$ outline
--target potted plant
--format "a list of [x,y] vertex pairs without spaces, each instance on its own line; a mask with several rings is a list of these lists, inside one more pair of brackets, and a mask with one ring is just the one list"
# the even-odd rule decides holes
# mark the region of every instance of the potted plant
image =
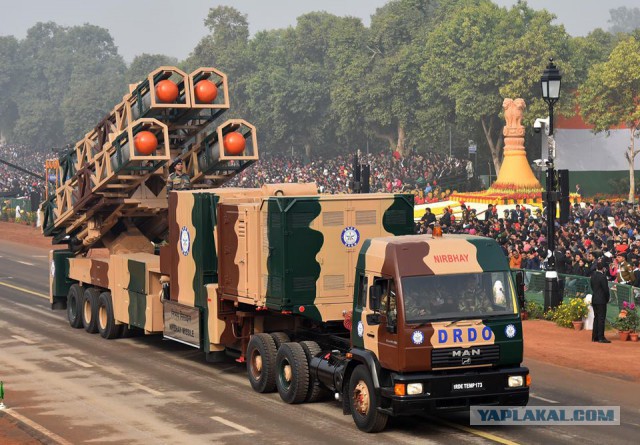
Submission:
[[621,341],[625,341],[629,339],[631,331],[637,329],[637,314],[635,310],[635,304],[632,303],[634,308],[632,311],[628,302],[623,302],[623,308],[620,312],[617,319],[613,322],[613,327],[618,330],[619,337]]
[[638,330],[640,323],[640,318],[638,314],[636,304],[632,302],[629,303],[625,301],[623,304],[623,309],[626,313],[626,323],[629,329],[629,337],[631,341],[638,342]]
[[583,328],[584,318],[586,318],[588,314],[588,306],[583,298],[572,298],[568,305],[568,314],[575,330],[582,330]]
[[555,323],[560,326],[569,328],[573,326],[577,330],[581,330],[583,327],[583,320],[588,314],[588,306],[582,297],[571,298],[571,300],[562,304],[548,314]]

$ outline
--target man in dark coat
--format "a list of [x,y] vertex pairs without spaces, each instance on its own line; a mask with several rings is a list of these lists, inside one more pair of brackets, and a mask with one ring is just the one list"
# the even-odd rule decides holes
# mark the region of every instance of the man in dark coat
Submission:
[[436,216],[432,213],[430,208],[426,208],[425,213],[421,219],[426,224],[424,225],[433,227],[435,225],[436,221]]
[[602,262],[598,262],[595,271],[590,280],[592,292],[592,305],[594,312],[594,322],[592,334],[592,342],[609,343],[611,342],[605,338],[604,334],[607,304],[610,298],[610,294],[607,279],[604,272],[606,269],[606,265]]

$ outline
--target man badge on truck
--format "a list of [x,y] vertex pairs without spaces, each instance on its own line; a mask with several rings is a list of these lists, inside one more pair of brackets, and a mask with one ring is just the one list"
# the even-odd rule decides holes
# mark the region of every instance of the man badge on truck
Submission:
[[354,227],[350,226],[343,229],[341,236],[342,241],[345,246],[349,248],[354,247],[358,244],[360,237],[359,231]]
[[186,226],[183,226],[181,230],[180,237],[180,245],[181,251],[184,256],[186,256],[189,254],[190,246],[190,235],[188,230]]

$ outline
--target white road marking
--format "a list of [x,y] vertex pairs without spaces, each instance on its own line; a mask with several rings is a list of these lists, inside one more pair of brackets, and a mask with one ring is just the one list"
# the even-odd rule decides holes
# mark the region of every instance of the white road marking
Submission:
[[17,260],[13,260],[13,261],[24,265],[31,266],[35,266],[35,264],[28,262]]
[[530,394],[530,397],[550,403],[557,404],[561,402],[556,401],[546,398],[542,397],[532,394]]
[[143,385],[136,383],[132,383],[131,385],[148,393],[155,396],[163,396],[163,393],[159,391],[157,391]]
[[21,342],[28,344],[35,344],[36,342],[26,338],[16,335],[12,335],[11,337]]
[[74,358],[75,357],[64,356],[66,357],[61,357],[64,359],[68,361],[78,365],[85,368],[91,368],[94,366],[90,364],[89,364]]
[[26,417],[14,411],[14,410],[10,408],[3,411],[3,412],[11,416],[17,420],[27,425],[31,428],[37,431],[50,439],[54,442],[60,445],[72,445],[72,443],[68,441]]
[[255,434],[255,431],[254,431],[236,423],[230,421],[218,416],[212,416],[211,419],[228,426],[246,434]]
[[48,258],[48,255],[32,255],[32,258]]

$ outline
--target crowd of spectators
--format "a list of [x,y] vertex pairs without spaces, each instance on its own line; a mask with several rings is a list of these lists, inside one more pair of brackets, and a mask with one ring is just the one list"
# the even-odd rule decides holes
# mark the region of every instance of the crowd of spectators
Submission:
[[[640,206],[625,202],[588,202],[584,205],[574,204],[571,209],[569,222],[563,225],[555,223],[556,247],[554,257],[558,273],[589,277],[599,261],[607,266],[609,280],[640,287]],[[493,206],[480,214],[463,204],[461,217],[456,220],[449,209],[438,219],[429,210],[416,225],[416,232],[427,233],[434,224],[441,224],[444,232],[473,234],[495,238],[499,242],[512,267],[534,270],[544,269],[547,259],[547,224],[543,217],[544,211],[536,207],[519,206],[515,209],[499,214]]]
[[[28,174],[0,162],[0,195],[5,196],[26,197],[34,190],[44,190],[44,180]],[[47,155],[45,152],[37,151],[24,146],[18,145],[0,144],[0,159],[1,159],[24,169],[43,176],[44,166]]]
[[[572,207],[570,221],[562,226],[556,223],[556,249],[554,253],[558,272],[573,275],[590,276],[599,261],[608,265],[609,279],[640,286],[640,206],[628,203],[594,202],[581,206],[576,204]],[[540,208],[524,206],[499,214],[493,206],[478,214],[475,210],[463,204],[461,217],[456,218],[450,209],[437,219],[429,210],[416,225],[416,233],[428,233],[435,223],[439,223],[445,232],[475,234],[494,238],[500,243],[513,268],[538,270],[544,267],[547,255],[546,222]],[[441,183],[454,180],[465,182],[472,174],[467,161],[435,153],[423,154],[412,151],[403,157],[387,152],[360,154],[360,162],[371,166],[371,192],[413,192],[417,204],[446,200],[449,190],[441,189]],[[306,160],[299,156],[266,155],[257,163],[230,181],[227,186],[258,187],[266,183],[315,181],[321,193],[348,193],[353,176],[352,156],[316,157]],[[42,180],[0,163],[0,193],[26,197],[34,189],[42,190],[44,184]],[[40,171],[48,154],[16,145],[0,144],[0,158],[33,172]]]
[[[465,184],[467,179],[473,172],[469,170],[468,161],[436,153],[423,154],[411,151],[403,157],[389,151],[385,151],[377,153],[360,154],[360,163],[370,165],[370,184],[372,192],[389,192],[410,191],[416,194],[417,203],[434,202],[444,199],[452,189],[451,185]],[[299,155],[277,155],[261,155],[261,160],[228,182],[226,186],[259,187],[266,183],[308,182],[313,181],[317,183],[320,193],[349,193],[350,183],[353,179],[353,155],[340,155],[333,157],[318,156],[305,160]]]

